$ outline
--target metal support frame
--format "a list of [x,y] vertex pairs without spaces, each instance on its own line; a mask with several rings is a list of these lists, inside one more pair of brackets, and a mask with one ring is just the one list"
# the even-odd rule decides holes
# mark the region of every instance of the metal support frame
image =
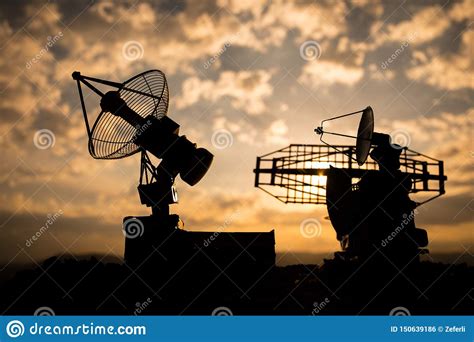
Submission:
[[[284,203],[315,204],[326,204],[325,192],[326,188],[326,176],[330,167],[335,167],[342,170],[352,178],[359,179],[369,172],[378,172],[378,164],[374,161],[368,160],[364,165],[360,166],[352,162],[352,155],[355,155],[355,147],[351,145],[340,145],[332,146],[322,145],[292,144],[287,147],[264,155],[257,158],[255,173],[255,186],[263,190]],[[443,162],[404,147],[400,157],[401,172],[409,175],[413,183],[411,193],[425,192],[430,193],[436,192],[436,195],[421,203],[425,203],[444,194],[444,184],[447,178],[444,174]]]

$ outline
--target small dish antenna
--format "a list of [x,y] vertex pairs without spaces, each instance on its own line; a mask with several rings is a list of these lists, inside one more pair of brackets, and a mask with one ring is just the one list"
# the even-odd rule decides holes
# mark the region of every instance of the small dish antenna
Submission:
[[356,141],[356,158],[358,165],[363,165],[367,159],[370,151],[372,141],[372,137],[374,132],[374,117],[372,108],[369,106],[362,111],[362,116],[359,124],[357,136]]
[[[372,147],[380,145],[390,145],[393,147],[397,147],[399,145],[390,144],[390,136],[386,134],[374,132],[374,113],[372,108],[368,105],[365,109],[323,120],[320,125],[314,130],[320,137],[320,141],[324,143],[325,145],[330,146],[337,150],[338,152],[345,153],[344,151],[338,150],[337,146],[330,144],[323,140],[324,134],[332,135],[356,139],[355,159],[351,153],[350,158],[354,160],[361,166],[365,163]],[[357,114],[361,114],[361,118],[359,122],[357,136],[354,136],[335,132],[331,132],[324,130],[324,124],[329,121],[345,118]],[[401,147],[400,145],[399,149],[407,149],[407,147]]]

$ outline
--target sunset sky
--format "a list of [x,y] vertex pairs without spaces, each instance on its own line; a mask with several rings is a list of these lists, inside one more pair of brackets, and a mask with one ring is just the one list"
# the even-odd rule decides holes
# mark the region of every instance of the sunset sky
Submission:
[[[401,1],[365,0],[295,2],[271,0],[163,1],[148,2],[126,1],[63,1],[53,2],[1,1],[0,6],[0,143],[2,154],[0,169],[0,263],[39,261],[51,255],[97,253],[122,257],[124,242],[121,226],[123,216],[148,214],[150,210],[140,205],[136,188],[139,170],[139,155],[119,160],[95,160],[88,154],[86,133],[76,86],[70,74],[77,70],[86,75],[121,82],[140,72],[158,68],[166,74],[170,90],[169,116],[181,125],[181,133],[216,155],[211,170],[197,186],[191,187],[178,178],[176,183],[181,202],[171,208],[182,217],[187,230],[264,231],[275,229],[277,251],[284,257],[279,263],[320,262],[320,257],[311,258],[306,254],[330,254],[340,248],[323,206],[283,204],[253,186],[255,157],[294,143],[315,144],[320,141],[313,131],[322,119],[373,106],[376,131],[401,134],[415,150],[444,161],[447,176],[446,195],[420,208],[415,223],[429,232],[431,253],[452,253],[459,257],[472,254],[473,232],[473,204],[474,32],[474,1],[422,0]],[[300,233],[300,224],[309,218],[322,222],[322,234],[309,238]],[[47,223],[50,214],[55,220],[30,247],[26,242]],[[97,112],[99,99],[93,93],[88,100],[90,114]],[[347,130],[356,128],[347,122]]]

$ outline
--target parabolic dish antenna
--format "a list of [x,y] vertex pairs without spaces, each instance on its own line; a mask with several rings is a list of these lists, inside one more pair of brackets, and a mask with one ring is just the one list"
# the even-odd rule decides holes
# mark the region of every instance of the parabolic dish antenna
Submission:
[[[179,135],[180,125],[167,116],[169,93],[167,82],[164,73],[158,70],[150,70],[137,75],[123,83],[114,82],[82,75],[77,71],[72,74],[73,79],[77,82],[85,123],[89,138],[88,146],[91,156],[97,159],[117,159],[129,156],[139,151],[143,153],[149,152],[157,158],[162,160],[161,167],[167,181],[172,180],[179,174],[184,181],[192,186],[199,182],[211,165],[214,156],[208,150],[198,147],[184,136]],[[100,104],[101,110],[91,129],[89,125],[86,107],[81,85],[85,85],[101,97]],[[93,82],[116,88],[104,93],[91,83]],[[150,164],[148,159],[142,157],[142,164]],[[156,167],[150,166],[155,171]]]
[[[377,135],[374,131],[374,114],[372,108],[369,106],[364,109],[323,120],[320,125],[315,131],[320,137],[320,141],[329,146],[333,146],[323,141],[323,135],[326,134],[356,139],[356,146],[355,153],[356,157],[355,159],[351,153],[350,158],[356,160],[359,166],[363,165],[366,161],[372,146],[374,145],[373,137]],[[335,132],[331,132],[324,130],[324,123],[330,121],[344,118],[361,113],[362,113],[359,123],[357,136],[349,135]],[[336,151],[337,147],[335,147]]]
[[371,148],[372,142],[372,137],[374,130],[374,117],[372,108],[368,105],[363,111],[359,124],[356,142],[356,158],[358,165],[363,165],[367,159]]
[[[150,115],[158,119],[167,115],[169,99],[169,91],[167,81],[164,73],[159,70],[150,70],[137,75],[122,83],[113,82],[80,75],[78,77],[95,92],[101,96],[105,95],[96,88],[91,85],[88,81],[100,83],[117,88],[120,98],[124,100],[128,107],[131,109],[143,119]],[[111,112],[102,110],[99,114],[91,129],[88,128],[89,137],[89,141],[88,145],[91,156],[97,159],[117,159],[129,156],[139,151],[140,147],[135,142],[136,138],[139,133],[140,125],[132,125],[120,116],[112,114]]]

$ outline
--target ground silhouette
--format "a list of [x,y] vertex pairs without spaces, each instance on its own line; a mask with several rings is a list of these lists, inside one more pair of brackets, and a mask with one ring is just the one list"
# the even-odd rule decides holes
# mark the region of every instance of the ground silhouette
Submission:
[[299,265],[280,267],[272,267],[260,274],[237,273],[220,269],[211,264],[205,264],[202,259],[189,263],[175,274],[168,274],[157,269],[154,277],[144,277],[139,270],[131,270],[127,265],[117,262],[103,262],[96,257],[80,260],[70,257],[63,258],[53,257],[46,260],[38,267],[21,270],[1,286],[0,308],[4,315],[32,315],[39,307],[48,307],[57,315],[209,315],[218,308],[225,308],[235,315],[387,315],[396,308],[403,308],[413,315],[458,315],[473,314],[472,295],[474,267],[463,264],[450,264],[427,262],[415,263],[401,271],[389,263],[375,269],[369,262],[363,265],[339,261],[335,259],[327,260],[321,265]]

